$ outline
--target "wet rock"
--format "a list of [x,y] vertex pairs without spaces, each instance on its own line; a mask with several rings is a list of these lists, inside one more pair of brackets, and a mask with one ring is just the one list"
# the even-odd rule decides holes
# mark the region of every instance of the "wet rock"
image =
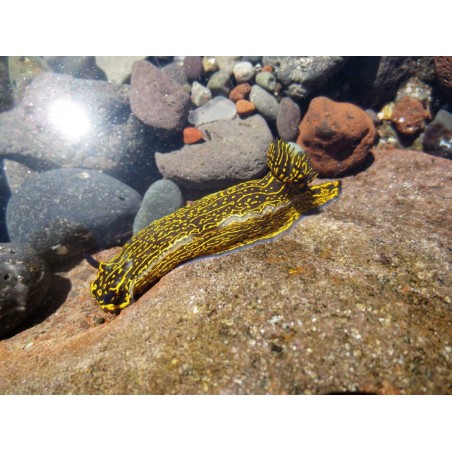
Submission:
[[335,177],[346,173],[364,162],[375,141],[375,127],[370,117],[361,109],[353,104],[336,102],[324,97],[317,97],[312,100],[299,128],[300,132],[296,142],[307,151],[314,167],[319,174],[326,177]]
[[286,94],[291,97],[299,99],[307,99],[315,90],[323,85],[345,65],[347,58],[343,57],[329,57],[325,56],[317,57],[300,57],[278,56],[267,56],[262,59],[263,65],[268,65],[275,68],[275,74],[278,80],[283,84],[286,89]]
[[452,114],[445,110],[440,110],[434,119],[426,128],[423,139],[423,147],[426,152],[438,156],[452,159]]
[[33,80],[50,69],[43,57],[37,56],[10,56],[8,58],[9,78],[12,91],[15,102],[18,103],[22,100],[25,90]]
[[399,132],[405,135],[411,136],[418,135],[425,127],[425,119],[429,117],[429,113],[425,110],[421,101],[412,97],[405,96],[396,102],[392,113],[391,120]]
[[0,337],[2,337],[16,328],[38,308],[46,294],[50,280],[50,274],[49,269],[45,261],[32,249],[28,247],[24,247],[16,243],[0,243]]
[[0,113],[7,110],[11,108],[14,102],[12,95],[12,91],[9,79],[8,62],[8,58],[3,56],[4,57],[0,57]]
[[183,61],[176,60],[172,62],[161,67],[162,72],[169,76],[169,78],[179,85],[188,93],[190,92],[190,83],[185,73],[184,65]]
[[6,217],[8,232],[11,240],[32,247],[42,256],[49,260],[61,260],[95,247],[102,248],[120,243],[131,236],[133,220],[141,204],[141,196],[133,189],[108,175],[96,171],[72,168],[48,171],[29,177],[10,198],[7,208]]
[[240,116],[245,116],[253,113],[257,110],[256,109],[255,105],[251,102],[244,99],[243,99],[236,101],[236,105],[237,111]]
[[123,83],[131,77],[132,66],[135,61],[140,61],[147,57],[143,56],[95,56],[96,63],[99,68],[104,71],[106,75],[109,82],[116,83]]
[[433,57],[406,57],[392,56],[386,57],[382,57],[360,57],[354,58],[351,62],[347,76],[348,79],[353,80],[351,91],[349,92],[348,97],[356,99],[359,105],[365,108],[373,108],[378,110],[387,102],[394,99],[396,93],[400,86],[413,76],[424,81],[433,81],[435,77],[433,65]]
[[176,83],[166,74],[161,70],[152,64],[146,61],[139,61],[132,64],[132,70],[130,96],[130,103],[132,111],[142,122],[156,129],[164,137],[181,131],[186,123],[189,107],[190,109],[190,97],[180,85]]
[[[63,274],[72,286],[64,302],[48,318],[0,344],[0,394],[308,394],[353,393],[448,394],[452,391],[452,348],[450,344],[452,283],[449,270],[451,231],[447,216],[451,209],[450,191],[452,162],[415,151],[374,150],[375,161],[367,171],[344,180],[342,196],[319,214],[306,217],[286,234],[272,241],[220,257],[195,261],[173,270],[118,316],[103,313],[90,295],[88,285],[96,273],[84,262]],[[95,256],[104,261],[112,257],[120,250],[112,249]]]
[[191,88],[191,100],[194,105],[199,107],[204,105],[212,99],[212,94],[210,90],[206,87],[195,81],[194,81]]
[[452,56],[439,56],[434,58],[434,66],[436,75],[439,83],[441,87],[450,100],[452,100]]
[[295,141],[298,134],[298,127],[300,123],[301,117],[301,112],[299,107],[290,97],[286,97],[280,100],[276,121],[276,125],[278,134],[283,140],[288,141]]
[[162,179],[152,184],[146,192],[144,196],[139,210],[135,218],[133,225],[133,232],[134,234],[154,221],[173,212],[183,206],[183,199],[181,191],[175,183],[167,179]]
[[199,79],[203,73],[202,58],[198,56],[185,56],[183,63],[184,71],[186,76],[189,81],[193,81]]
[[34,80],[25,91],[23,101],[13,110],[0,114],[0,156],[23,164],[35,172],[62,167],[81,167],[101,170],[141,191],[157,178],[154,163],[149,157],[149,149],[154,139],[154,131],[144,126],[131,112],[128,97],[129,87],[100,81],[79,79],[63,74],[45,73]]
[[201,190],[214,190],[224,188],[233,184],[257,177],[266,172],[266,154],[272,135],[264,119],[258,115],[254,115],[246,119],[227,120],[211,122],[199,127],[211,140],[198,144],[186,145],[182,149],[165,154],[156,153],[157,166],[164,177],[173,180],[182,188]]
[[221,95],[227,97],[232,87],[232,83],[228,74],[220,71],[221,72],[216,72],[212,74],[206,86],[211,90],[213,96]]
[[193,127],[186,127],[183,132],[183,138],[184,144],[192,144],[200,141],[204,138],[203,133],[201,130]]
[[99,80],[107,80],[107,77],[104,71],[96,65],[97,59],[93,56],[49,56],[44,58],[49,67],[55,72],[70,75],[76,78],[83,78]]
[[233,71],[234,77],[237,83],[241,83],[249,81],[254,75],[255,71],[253,66],[250,62],[246,61],[241,61],[243,62],[236,63],[234,66]]
[[276,86],[276,79],[273,73],[266,71],[262,71],[257,74],[255,79],[257,84],[266,90],[272,93]]
[[255,105],[258,112],[265,118],[271,121],[276,121],[279,106],[278,102],[275,97],[264,89],[257,85],[253,85],[249,96],[249,100]]
[[232,101],[221,96],[213,98],[213,99],[202,106],[189,112],[188,121],[195,126],[200,126],[200,125],[215,121],[232,119],[236,117],[237,113],[235,105]]
[[241,83],[232,89],[229,94],[229,99],[233,101],[234,102],[245,99],[247,97],[251,90],[251,85],[248,83]]

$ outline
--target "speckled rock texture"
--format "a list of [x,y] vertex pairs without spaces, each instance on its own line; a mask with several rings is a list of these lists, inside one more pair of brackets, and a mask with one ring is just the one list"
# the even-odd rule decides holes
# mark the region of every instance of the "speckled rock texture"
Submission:
[[434,66],[436,75],[439,83],[441,87],[450,100],[452,100],[452,56],[438,56],[434,58]]
[[272,137],[269,127],[263,118],[259,115],[254,115],[246,119],[225,120],[210,122],[199,127],[205,136],[210,138],[206,142],[186,145],[179,150],[167,153],[155,153],[157,166],[164,177],[172,180],[182,188],[188,189],[213,191],[227,187],[236,183],[262,176],[267,171],[266,160],[266,153]]
[[[452,394],[452,330],[450,253],[451,229],[446,219],[451,217],[452,201],[450,195],[452,162],[422,153],[403,150],[374,150],[375,161],[367,171],[343,179],[343,195],[318,215],[308,216],[288,233],[274,241],[223,256],[189,263],[167,274],[139,300],[116,317],[102,312],[89,295],[89,282],[94,278],[93,269],[83,262],[71,269],[58,271],[52,280],[48,306],[27,329],[0,343],[0,393],[15,394],[182,394],[307,394],[346,393],[409,394]],[[114,255],[118,248],[99,253],[96,257],[104,260]]]
[[170,78],[166,73],[149,62],[145,61],[135,61],[132,66],[130,97],[130,105],[133,113],[144,123],[154,128],[164,137],[182,130],[186,122],[190,105],[190,97],[181,86]]
[[344,174],[364,163],[375,141],[375,127],[371,118],[367,113],[354,104],[343,102],[336,102],[324,97],[316,97],[310,102],[308,110],[299,127],[299,135],[296,142],[308,152],[313,166],[321,176],[330,177],[336,177]]

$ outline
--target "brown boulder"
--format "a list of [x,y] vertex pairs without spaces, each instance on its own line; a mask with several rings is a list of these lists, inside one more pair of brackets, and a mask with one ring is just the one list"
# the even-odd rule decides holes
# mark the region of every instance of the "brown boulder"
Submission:
[[369,115],[358,106],[348,103],[336,102],[324,97],[317,97],[312,100],[299,128],[300,132],[296,142],[307,151],[314,167],[321,176],[334,177],[344,174],[364,162],[375,140],[375,127]]
[[439,56],[434,58],[434,64],[435,72],[441,87],[447,96],[452,99],[452,56]]

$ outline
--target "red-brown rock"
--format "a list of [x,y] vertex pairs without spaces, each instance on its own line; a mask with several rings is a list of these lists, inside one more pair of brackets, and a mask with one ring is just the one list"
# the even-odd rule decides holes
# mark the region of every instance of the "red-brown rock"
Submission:
[[434,66],[436,75],[438,79],[440,85],[443,90],[448,97],[452,100],[452,56],[439,56],[434,58]]
[[202,140],[203,139],[203,135],[202,131],[196,128],[192,127],[186,127],[183,131],[183,138],[184,144],[191,144],[196,143]]
[[300,132],[296,142],[307,151],[314,167],[321,176],[332,177],[343,175],[353,168],[363,163],[375,141],[375,127],[369,115],[355,105],[348,103],[336,102],[324,97],[317,97],[312,100],[299,128]]
[[256,109],[255,104],[247,100],[242,99],[242,100],[237,101],[236,106],[236,107],[238,114],[242,116],[250,114],[255,112]]
[[425,120],[428,116],[428,112],[425,110],[421,101],[415,98],[407,96],[404,96],[395,103],[391,119],[392,122],[400,133],[410,136],[419,134],[425,127]]
[[230,91],[229,96],[230,100],[234,101],[232,102],[237,102],[238,100],[245,99],[246,96],[250,93],[251,89],[251,85],[248,83],[244,83],[237,85],[235,88]]

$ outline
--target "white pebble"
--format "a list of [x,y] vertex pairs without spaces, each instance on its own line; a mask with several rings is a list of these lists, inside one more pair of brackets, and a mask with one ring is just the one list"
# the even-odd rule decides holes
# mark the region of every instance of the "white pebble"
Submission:
[[234,65],[233,72],[235,78],[238,83],[245,82],[251,79],[254,75],[254,69],[253,65],[249,62],[245,61],[246,62],[240,62]]

